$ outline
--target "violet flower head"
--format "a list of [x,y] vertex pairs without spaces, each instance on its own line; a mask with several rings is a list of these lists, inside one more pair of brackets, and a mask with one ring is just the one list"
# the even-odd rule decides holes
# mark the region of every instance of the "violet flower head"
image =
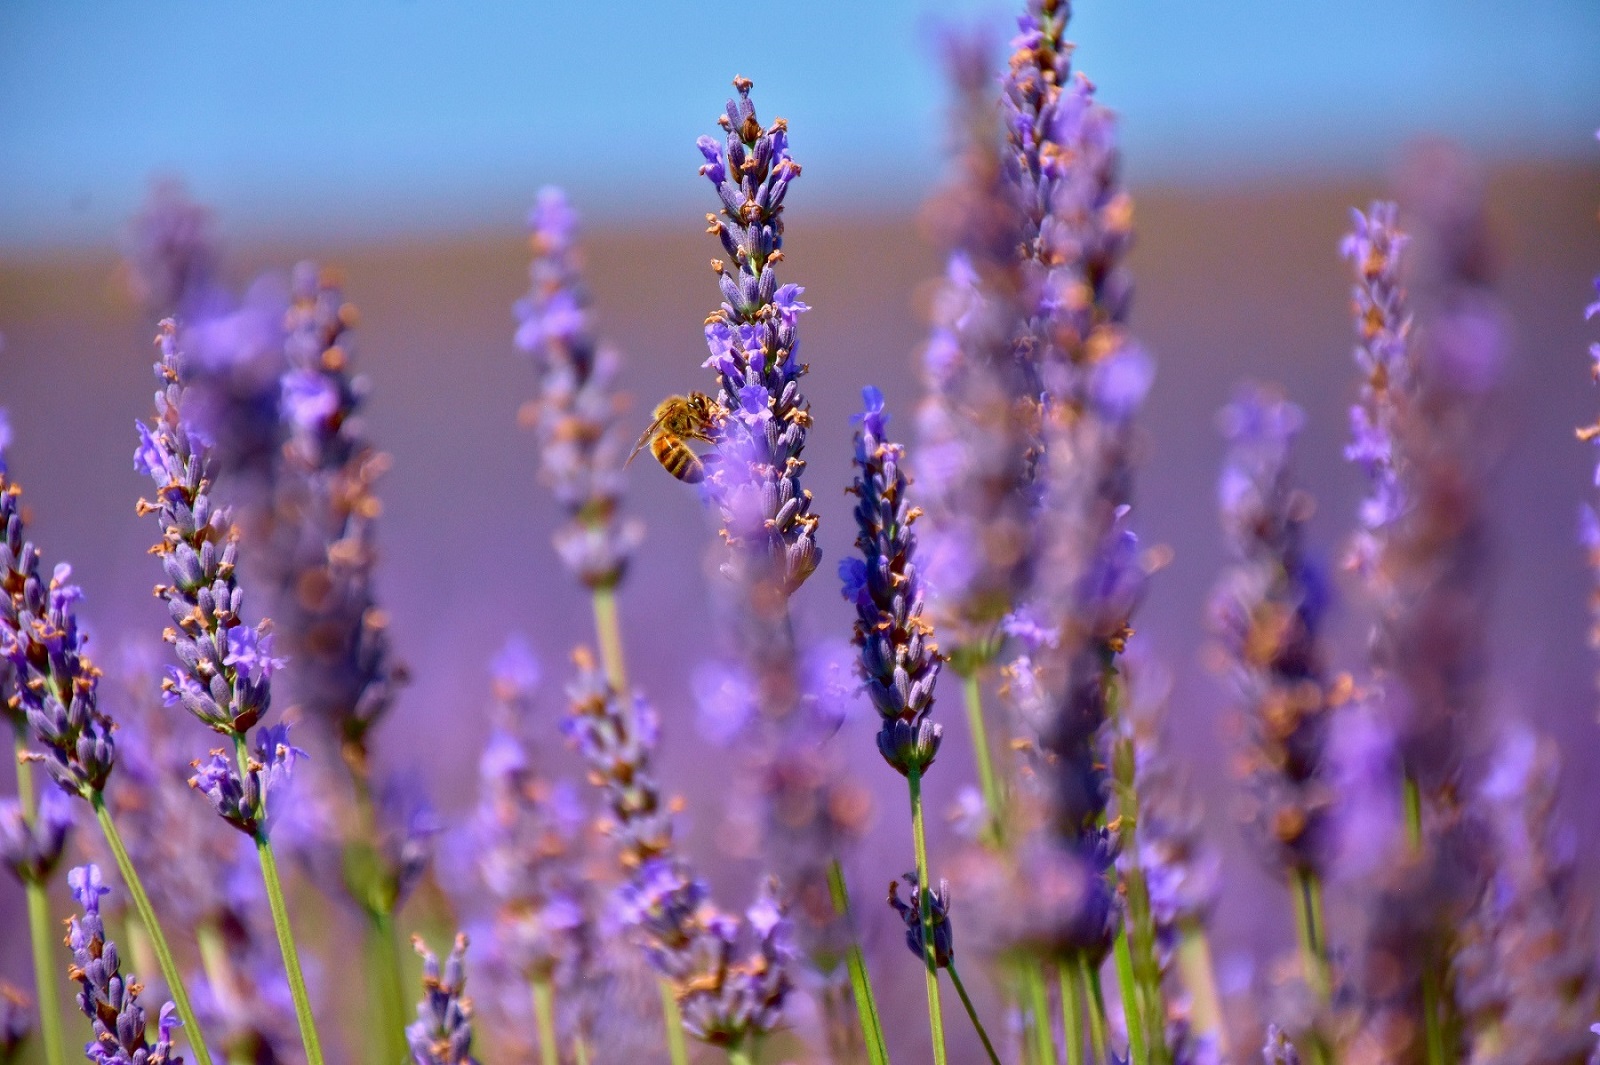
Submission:
[[853,638],[860,652],[858,667],[871,698],[883,720],[876,742],[885,760],[903,774],[925,771],[933,762],[942,737],[942,727],[929,721],[941,660],[933,640],[933,628],[923,616],[923,583],[916,556],[917,540],[911,526],[920,515],[907,498],[909,481],[902,465],[904,447],[886,439],[887,417],[881,392],[871,386],[863,391],[864,413],[857,417],[854,444],[857,475],[851,490],[856,495],[855,516],[859,533],[856,544],[863,557],[846,559],[839,565],[844,595],[857,609]]
[[369,731],[390,708],[407,674],[391,651],[387,617],[375,597],[376,520],[382,509],[374,488],[390,462],[366,437],[360,409],[368,388],[365,379],[352,373],[352,329],[359,317],[355,307],[346,301],[336,276],[305,262],[294,269],[280,410],[286,435],[276,488],[274,524],[282,630],[296,663],[294,695],[313,723],[362,763]]
[[1350,411],[1352,440],[1344,453],[1366,473],[1370,490],[1359,511],[1360,530],[1352,551],[1352,560],[1362,573],[1373,574],[1381,539],[1408,509],[1403,479],[1403,457],[1396,437],[1397,424],[1414,376],[1414,359],[1410,350],[1412,318],[1401,276],[1401,259],[1411,238],[1397,227],[1397,206],[1391,202],[1374,202],[1366,214],[1352,210],[1352,231],[1341,241],[1340,254],[1354,266],[1353,305],[1359,341],[1354,358],[1363,375],[1360,400]]
[[179,1022],[171,1001],[161,1007],[154,1044],[149,1043],[145,1011],[138,1001],[141,984],[131,975],[122,974],[118,947],[107,939],[100,913],[101,897],[108,893],[98,866],[91,864],[72,869],[68,876],[69,887],[84,913],[70,920],[67,941],[74,959],[68,975],[80,985],[77,1004],[93,1026],[93,1039],[84,1047],[87,1058],[96,1065],[176,1065],[183,1060],[173,1050],[172,1035]]
[[193,200],[181,181],[173,179],[155,181],[140,212],[133,219],[124,244],[129,281],[135,298],[153,318],[172,316],[199,317],[208,310],[207,304],[221,295],[218,283],[220,255],[211,212]]
[[[176,653],[180,665],[170,668],[162,687],[169,705],[180,704],[208,727],[226,736],[243,739],[269,709],[273,674],[285,661],[273,655],[269,621],[249,626],[243,619],[243,593],[236,574],[238,533],[227,507],[216,505],[212,496],[214,466],[208,442],[192,433],[184,418],[186,368],[170,319],[159,337],[163,360],[155,368],[163,387],[156,395],[156,417],[150,425],[139,424],[141,443],[135,457],[136,466],[153,479],[157,489],[154,501],[141,500],[139,512],[157,517],[163,536],[155,548],[170,583],[156,587],[175,624],[162,634]],[[288,743],[286,724],[258,732],[251,754],[241,766],[224,750],[197,764],[191,785],[204,794],[224,820],[253,837],[265,838],[270,822],[269,794],[280,791],[301,751]]]
[[471,1054],[473,1005],[464,995],[467,936],[458,934],[451,952],[442,966],[437,956],[427,949],[420,937],[413,937],[413,946],[423,959],[423,996],[417,1005],[417,1020],[407,1027],[406,1036],[415,1065],[477,1065]]
[[20,489],[0,468],[0,658],[6,663],[0,681],[14,688],[15,711],[43,752],[40,756],[53,780],[65,791],[88,799],[103,791],[116,760],[112,721],[98,709],[99,672],[85,653],[87,638],[79,627],[76,606],[83,592],[71,582],[71,566],[59,563],[47,583],[40,574],[40,553],[33,543],[25,541]]
[[1287,1033],[1275,1024],[1269,1024],[1262,1050],[1262,1060],[1265,1065],[1301,1065],[1301,1057]]
[[[889,883],[887,902],[896,911],[906,928],[905,942],[909,950],[920,960],[926,961],[927,957],[921,911],[922,890],[914,872],[902,876],[909,887],[909,901],[902,901],[899,895],[899,883],[893,880]],[[954,959],[953,928],[949,914],[951,892],[948,882],[941,879],[938,887],[929,895],[930,923],[933,935],[933,962],[936,968],[947,968]]]
[[1231,563],[1213,591],[1209,607],[1210,627],[1223,652],[1226,671],[1246,723],[1248,743],[1244,764],[1250,825],[1276,866],[1319,874],[1326,870],[1331,799],[1326,765],[1329,719],[1341,692],[1327,674],[1319,633],[1328,593],[1323,575],[1306,555],[1304,528],[1315,502],[1295,484],[1291,464],[1293,445],[1305,418],[1299,408],[1274,391],[1247,386],[1222,413],[1220,423],[1228,448],[1218,490],[1224,536]]
[[698,146],[706,161],[700,169],[721,198],[721,214],[708,215],[708,230],[719,238],[732,263],[713,260],[724,302],[707,320],[705,333],[710,353],[705,365],[717,374],[721,418],[712,431],[714,450],[706,484],[721,513],[723,536],[734,552],[736,570],[755,569],[745,579],[771,583],[787,597],[815,570],[820,558],[810,492],[801,487],[802,455],[811,418],[799,384],[807,368],[799,359],[797,319],[808,307],[801,299],[801,286],[778,283],[775,267],[782,260],[783,202],[789,185],[801,170],[790,156],[786,123],[781,118],[768,128],[759,123],[749,98],[750,80],[735,78],[736,93],[718,122],[726,133],[722,141],[702,136]]
[[589,587],[610,587],[620,581],[643,532],[639,522],[621,517],[625,439],[620,436],[617,419],[624,402],[615,385],[620,359],[594,337],[588,294],[582,282],[580,253],[576,240],[576,216],[559,187],[545,187],[529,217],[533,252],[529,291],[513,308],[519,323],[515,338],[518,347],[528,354],[538,376],[539,396],[524,408],[524,417],[538,433],[541,476],[565,511],[567,522],[555,533],[556,546],[565,564]]
[[13,799],[0,800],[0,860],[24,883],[46,883],[58,865],[74,822],[73,811],[67,796],[58,790],[50,789],[40,794],[36,813],[31,819],[23,813],[21,803]]
[[7,1065],[20,1060],[22,1051],[32,1033],[35,1010],[32,1000],[19,989],[5,981],[0,981],[0,1065]]

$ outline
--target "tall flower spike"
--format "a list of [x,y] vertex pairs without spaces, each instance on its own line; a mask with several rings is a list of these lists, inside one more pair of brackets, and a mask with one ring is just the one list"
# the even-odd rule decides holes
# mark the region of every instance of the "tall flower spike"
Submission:
[[172,1034],[178,1022],[174,1005],[167,1002],[160,1010],[155,1044],[148,1043],[145,1011],[138,1001],[141,984],[132,976],[121,973],[119,949],[107,939],[100,913],[101,897],[108,893],[97,865],[75,867],[68,875],[69,887],[84,913],[70,920],[67,941],[74,959],[68,975],[81,986],[76,1001],[93,1026],[93,1039],[84,1047],[87,1058],[96,1065],[179,1065],[183,1059],[173,1053]]
[[[899,882],[890,881],[887,901],[900,917],[906,928],[905,942],[909,950],[920,960],[926,958],[924,931],[920,911],[922,891],[914,872],[902,876],[909,887],[909,901],[902,901],[899,896]],[[949,915],[950,889],[948,881],[940,880],[938,888],[930,894],[930,916],[929,926],[932,930],[934,947],[932,957],[934,965],[939,968],[947,968],[954,959],[953,930]]]
[[776,885],[768,882],[742,922],[711,905],[708,889],[674,848],[672,817],[651,769],[656,737],[655,713],[641,701],[627,708],[610,688],[586,652],[576,656],[580,674],[571,691],[572,709],[563,729],[591,767],[591,780],[606,792],[621,862],[629,877],[617,892],[617,911],[622,923],[638,941],[650,966],[671,984],[677,996],[685,1030],[704,1042],[729,1048],[771,1031],[780,1023],[791,982],[790,924],[776,898]]
[[882,720],[877,747],[887,762],[903,774],[925,770],[934,761],[942,736],[942,727],[928,720],[941,664],[931,626],[923,616],[923,582],[916,558],[916,536],[911,527],[921,513],[907,500],[908,479],[902,465],[904,446],[886,440],[887,417],[881,392],[871,386],[863,391],[864,413],[856,418],[855,453],[856,478],[850,491],[856,495],[857,546],[863,557],[846,559],[839,564],[844,596],[857,608],[853,639],[860,652],[858,668]]
[[9,479],[0,459],[0,593],[0,657],[5,660],[14,690],[15,710],[43,750],[42,759],[53,780],[65,791],[88,799],[102,792],[116,760],[112,721],[98,709],[99,671],[84,652],[87,636],[80,630],[75,607],[83,592],[70,582],[71,566],[59,564],[46,584],[40,573],[40,553],[33,543],[25,541],[20,487]]
[[423,960],[423,996],[417,1006],[417,1019],[405,1031],[415,1065],[477,1065],[471,1054],[473,1006],[470,999],[464,997],[467,936],[458,934],[452,950],[442,967],[437,956],[429,951],[419,936],[413,939],[414,947]]
[[721,416],[713,431],[715,456],[706,482],[721,514],[723,537],[734,550],[736,568],[756,567],[745,579],[771,583],[787,597],[814,571],[820,558],[810,492],[801,487],[802,455],[811,418],[798,384],[808,368],[799,359],[797,320],[810,307],[801,301],[801,286],[777,283],[775,266],[782,261],[783,203],[789,185],[801,172],[789,153],[787,126],[782,119],[762,128],[749,99],[750,80],[735,78],[736,94],[718,121],[726,133],[722,142],[704,135],[697,144],[706,161],[700,169],[721,198],[721,213],[708,215],[708,231],[718,237],[731,261],[713,260],[724,302],[707,320],[705,332],[710,354],[704,365],[717,375]]
[[359,318],[333,275],[304,262],[294,272],[281,391],[281,410],[287,439],[283,448],[274,517],[283,630],[297,662],[293,692],[311,720],[337,744],[355,772],[366,772],[367,733],[389,709],[406,678],[406,669],[391,652],[387,617],[375,597],[376,521],[382,506],[373,489],[390,462],[365,436],[361,412],[367,382],[351,372],[351,329]]
[[[170,319],[158,339],[163,358],[155,369],[163,387],[156,394],[156,417],[151,425],[138,424],[141,439],[134,465],[156,483],[156,499],[140,501],[139,512],[157,517],[163,536],[155,548],[170,583],[155,588],[175,623],[162,634],[180,659],[162,684],[169,705],[180,704],[215,732],[242,739],[270,708],[271,676],[285,661],[273,654],[269,622],[249,625],[243,620],[243,593],[236,576],[238,535],[228,508],[214,504],[209,440],[195,432],[184,418],[185,366]],[[250,836],[264,836],[269,821],[268,795],[288,774],[299,751],[288,744],[285,724],[258,733],[253,756],[241,767],[224,750],[197,764],[191,783],[206,796],[224,819]]]
[[1228,449],[1217,492],[1230,566],[1213,591],[1209,607],[1211,627],[1246,724],[1249,744],[1244,763],[1250,822],[1273,865],[1286,872],[1300,870],[1320,876],[1326,871],[1331,793],[1325,764],[1329,719],[1340,693],[1327,675],[1319,632],[1327,597],[1324,577],[1306,554],[1303,530],[1314,508],[1314,500],[1295,485],[1291,465],[1292,447],[1305,419],[1300,409],[1273,390],[1246,386],[1218,419]]
[[621,516],[624,438],[620,437],[616,419],[624,401],[614,385],[620,362],[615,352],[599,343],[593,333],[588,295],[582,283],[576,216],[559,187],[545,187],[529,217],[534,258],[530,270],[530,290],[514,307],[519,323],[515,338],[518,347],[528,354],[538,376],[539,396],[524,407],[524,417],[538,433],[541,476],[565,510],[567,521],[554,537],[564,563],[589,587],[608,587],[617,584],[642,536],[641,524]]

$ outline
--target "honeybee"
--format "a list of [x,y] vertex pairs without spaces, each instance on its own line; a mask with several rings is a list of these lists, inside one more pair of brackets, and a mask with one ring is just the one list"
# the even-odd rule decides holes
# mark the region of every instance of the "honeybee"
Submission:
[[721,405],[702,392],[692,392],[687,396],[669,396],[654,409],[651,422],[642,434],[627,461],[631,463],[632,459],[648,445],[653,455],[664,469],[677,479],[691,484],[703,481],[705,474],[704,462],[686,445],[688,440],[710,441],[712,428],[725,415]]

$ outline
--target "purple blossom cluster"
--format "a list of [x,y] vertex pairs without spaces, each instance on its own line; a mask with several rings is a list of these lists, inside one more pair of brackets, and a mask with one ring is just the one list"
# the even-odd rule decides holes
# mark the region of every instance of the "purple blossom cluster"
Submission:
[[465,956],[468,943],[466,935],[458,935],[451,951],[442,966],[438,957],[428,949],[419,937],[414,939],[414,947],[423,960],[422,980],[424,993],[417,1006],[417,1020],[407,1027],[406,1035],[413,1062],[417,1065],[477,1065],[471,1053],[473,1008],[470,1000],[463,995],[466,981]]
[[172,1035],[179,1022],[171,1001],[161,1006],[154,1043],[149,1042],[145,1009],[138,1002],[141,986],[133,976],[122,973],[120,954],[115,942],[108,941],[100,912],[101,898],[108,893],[98,866],[91,864],[73,869],[68,878],[74,897],[84,912],[69,922],[67,942],[74,959],[68,975],[81,986],[77,996],[78,1007],[91,1022],[94,1038],[84,1047],[87,1058],[96,1065],[178,1065],[183,1059],[173,1052]]
[[594,336],[587,294],[582,281],[576,216],[560,188],[543,188],[528,218],[534,255],[529,293],[515,305],[517,346],[529,356],[538,376],[539,394],[523,411],[538,435],[541,477],[566,512],[566,523],[556,534],[556,547],[566,565],[589,587],[608,587],[617,584],[643,535],[641,523],[619,515],[624,486],[622,474],[624,440],[616,423],[623,403],[614,383],[621,364],[615,352],[599,343]]
[[171,583],[156,588],[174,623],[163,634],[181,663],[170,668],[162,686],[168,705],[181,705],[210,729],[234,739],[242,747],[236,761],[229,750],[215,751],[197,766],[190,783],[207,797],[221,818],[251,837],[266,838],[274,808],[268,796],[283,787],[301,751],[288,743],[288,725],[281,724],[257,731],[251,758],[242,753],[246,737],[270,707],[270,677],[285,661],[273,654],[270,623],[250,625],[243,618],[243,593],[236,576],[238,534],[228,507],[216,505],[211,494],[213,471],[208,438],[184,421],[185,362],[176,345],[176,332],[169,321],[159,337],[162,358],[155,368],[162,387],[156,394],[156,416],[151,424],[140,423],[135,466],[156,484],[156,499],[141,501],[139,512],[156,516],[163,534],[155,550]]

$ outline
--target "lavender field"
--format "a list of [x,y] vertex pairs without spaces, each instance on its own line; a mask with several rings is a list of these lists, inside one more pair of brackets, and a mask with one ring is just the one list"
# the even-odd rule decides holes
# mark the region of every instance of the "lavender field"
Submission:
[[885,196],[808,200],[810,134],[753,67],[703,103],[704,135],[671,155],[699,209],[614,210],[575,167],[526,175],[527,224],[402,231],[235,228],[177,173],[150,180],[142,206],[96,240],[0,244],[0,684],[18,753],[0,794],[0,1062],[578,1063],[1590,1062],[1600,1059],[1600,748],[1595,738],[1600,612],[1600,388],[1600,116],[1558,153],[1410,137],[1380,166],[1143,181],[1123,138],[1118,86],[1077,49],[1066,0],[1036,0],[977,26],[925,28],[924,62],[943,87],[939,165],[908,198],[888,154],[871,162]]

